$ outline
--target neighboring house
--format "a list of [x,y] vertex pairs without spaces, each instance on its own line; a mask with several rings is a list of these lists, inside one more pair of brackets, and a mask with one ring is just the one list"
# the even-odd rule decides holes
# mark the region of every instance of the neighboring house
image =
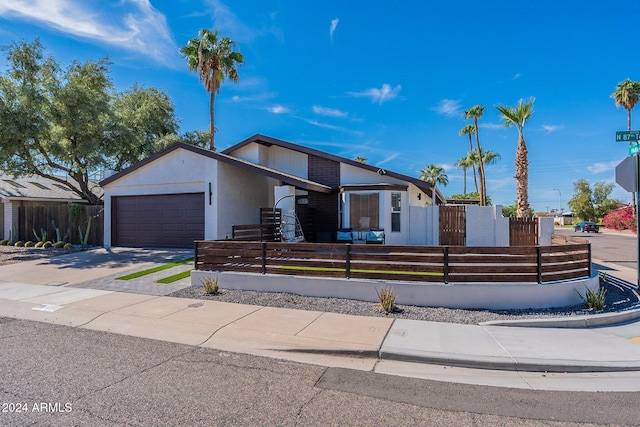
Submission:
[[[384,229],[386,244],[426,244],[427,206],[431,205],[432,186],[425,181],[296,144],[261,135],[255,135],[221,152],[216,152],[182,143],[178,143],[102,181],[105,205],[104,246],[191,247],[194,240],[203,239],[209,240],[231,238],[233,225],[256,224],[260,222],[260,208],[281,208],[285,212],[295,209],[301,219],[307,241],[335,241],[337,228],[351,228],[355,230]],[[442,194],[436,189],[437,205],[445,203]]]
[[16,236],[9,236],[15,232],[13,231],[18,229],[18,211],[19,207],[33,206],[45,206],[65,204],[72,202],[77,203],[87,203],[79,197],[79,196],[64,185],[55,181],[35,175],[19,177],[0,173],[0,201],[2,204],[2,209],[0,209],[0,234],[5,239]]

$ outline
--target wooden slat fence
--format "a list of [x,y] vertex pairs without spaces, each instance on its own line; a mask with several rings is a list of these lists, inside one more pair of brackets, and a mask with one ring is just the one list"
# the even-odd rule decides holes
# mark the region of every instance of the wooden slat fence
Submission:
[[538,218],[509,218],[509,228],[510,246],[536,246],[538,243]]
[[439,228],[440,232],[439,237],[440,244],[444,246],[455,245],[464,246],[466,243],[466,210],[464,205],[453,205],[449,206],[439,206]]
[[260,208],[260,224],[232,225],[232,240],[253,241],[280,241],[281,239],[280,231],[281,217],[281,209],[277,208],[274,212],[273,208]]
[[104,205],[81,205],[77,204],[72,207],[68,205],[48,206],[27,206],[19,207],[18,234],[20,239],[24,241],[37,241],[35,234],[42,238],[42,229],[46,232],[47,240],[55,242],[57,237],[53,222],[60,231],[62,239],[69,230],[69,236],[65,241],[75,244],[80,244],[80,233],[78,226],[82,228],[83,236],[86,231],[89,217],[92,217],[87,245],[103,246],[104,224]]
[[591,276],[591,255],[589,243],[572,243],[554,246],[518,247],[407,246],[300,243],[219,241],[197,241],[195,245],[195,264],[197,270],[235,271],[292,275],[449,283],[468,282],[484,283],[488,282],[543,283]]

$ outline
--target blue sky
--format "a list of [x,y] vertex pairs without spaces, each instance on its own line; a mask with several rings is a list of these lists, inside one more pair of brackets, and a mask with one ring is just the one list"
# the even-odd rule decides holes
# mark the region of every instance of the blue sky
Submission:
[[[0,4],[0,45],[39,37],[47,49],[65,68],[73,61],[110,57],[112,78],[118,90],[125,90],[134,83],[164,89],[174,101],[182,131],[208,128],[208,96],[195,74],[189,72],[178,50],[202,28],[219,28],[221,35],[233,38],[245,58],[238,83],[225,82],[216,102],[216,146],[221,150],[257,132],[349,158],[365,155],[369,163],[415,177],[430,162],[445,167],[450,183],[441,189],[446,196],[463,192],[463,172],[453,165],[468,152],[468,140],[457,132],[467,124],[461,112],[477,104],[488,107],[479,125],[482,147],[501,154],[501,160],[487,168],[487,188],[494,204],[511,205],[515,200],[514,161],[518,131],[503,128],[495,104],[515,105],[520,98],[536,97],[535,111],[525,130],[530,162],[530,204],[537,211],[564,207],[573,194],[573,183],[582,178],[592,182],[615,182],[615,166],[629,154],[626,145],[615,141],[615,130],[626,130],[626,110],[616,108],[610,94],[625,77],[640,81],[636,51],[640,36],[624,19],[640,16],[640,1],[591,1],[409,1],[401,2],[324,0],[320,2],[221,0],[3,0]],[[629,203],[631,195],[616,185],[613,196]]]

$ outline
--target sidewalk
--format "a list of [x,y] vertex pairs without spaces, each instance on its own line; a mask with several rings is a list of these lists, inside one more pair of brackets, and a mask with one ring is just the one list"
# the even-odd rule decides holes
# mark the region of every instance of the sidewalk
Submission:
[[[205,347],[223,351],[238,352],[329,366],[365,370],[376,370],[392,361],[397,361],[510,371],[573,372],[610,372],[640,375],[640,321],[623,325],[587,329],[545,328],[487,325],[467,325],[367,317],[237,304],[44,284],[64,281],[70,284],[95,280],[108,280],[131,269],[159,265],[151,256],[135,264],[122,261],[131,255],[114,253],[112,257],[94,258],[91,270],[80,259],[52,262],[32,261],[0,267],[0,316],[44,322]],[[609,264],[610,272],[625,276],[628,272],[616,270]],[[640,309],[625,314],[640,318]],[[635,384],[640,392],[640,382],[636,377]],[[615,318],[606,323],[617,323]]]

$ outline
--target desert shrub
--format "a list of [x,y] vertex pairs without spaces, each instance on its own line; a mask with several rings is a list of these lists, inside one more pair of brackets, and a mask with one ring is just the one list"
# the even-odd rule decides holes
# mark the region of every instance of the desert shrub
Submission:
[[7,245],[8,241],[7,239],[2,239],[4,240],[0,240],[0,245],[4,246]]
[[44,244],[44,242],[40,241],[38,241],[35,245],[36,248],[41,248]]
[[22,241],[18,241],[14,243],[14,246],[17,247],[22,247],[24,246],[24,242]]
[[202,280],[203,288],[205,293],[210,295],[214,295],[218,294],[219,290],[218,281],[218,277],[207,276]]
[[396,297],[394,293],[392,288],[388,287],[383,287],[380,291],[376,290],[379,302],[382,309],[385,313],[390,313],[396,311],[396,304],[395,306]]
[[66,249],[72,249],[73,247],[74,246],[70,243],[65,243],[67,244],[64,244],[63,248]]
[[8,246],[14,246],[14,242],[12,240],[8,240],[7,245]]
[[65,243],[66,242],[61,241],[57,241],[53,246],[55,247],[53,248],[57,248],[59,249],[64,247]]
[[603,218],[602,223],[605,227],[610,229],[617,230],[630,230],[635,232],[637,227],[637,223],[635,215],[633,213],[633,207],[629,205],[610,212]]
[[576,291],[584,303],[586,304],[589,309],[596,310],[601,310],[605,307],[606,303],[606,288],[600,287],[597,291],[590,288],[586,287],[584,296],[576,290]]
[[25,247],[32,247],[34,246],[34,242],[32,241],[26,241],[24,244]]
[[51,241],[47,241],[41,246],[44,248],[49,248],[53,246],[51,245],[53,245]]

